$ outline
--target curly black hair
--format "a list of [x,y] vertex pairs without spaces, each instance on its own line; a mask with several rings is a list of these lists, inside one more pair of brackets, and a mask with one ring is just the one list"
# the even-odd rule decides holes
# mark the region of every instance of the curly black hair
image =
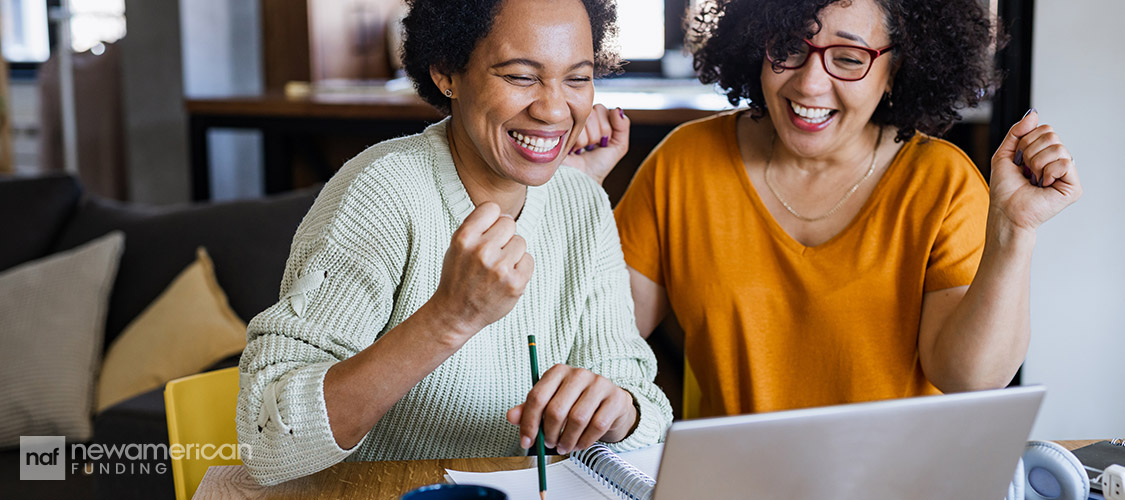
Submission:
[[[894,49],[889,53],[897,66],[891,99],[882,99],[871,118],[873,123],[897,127],[896,141],[910,140],[916,131],[935,136],[943,135],[960,116],[959,109],[975,106],[999,84],[1000,76],[992,61],[993,50],[1002,48],[1008,39],[979,0],[875,0],[885,13],[884,20]],[[822,27],[818,15],[827,6],[843,0],[710,0],[688,22],[688,40],[694,49],[694,66],[702,83],[716,84],[723,89],[733,106],[747,100],[753,117],[760,118],[767,112],[760,77],[767,44],[796,44],[815,35]]]
[[[433,82],[429,72],[434,66],[444,73],[451,74],[463,71],[467,66],[472,52],[480,41],[490,32],[495,17],[501,8],[502,0],[407,0],[409,11],[403,22],[404,36],[402,55],[406,72],[420,96],[444,114],[450,114],[450,101]],[[595,76],[602,76],[618,71],[620,61],[615,43],[617,32],[616,0],[581,0],[590,19],[595,57]]]

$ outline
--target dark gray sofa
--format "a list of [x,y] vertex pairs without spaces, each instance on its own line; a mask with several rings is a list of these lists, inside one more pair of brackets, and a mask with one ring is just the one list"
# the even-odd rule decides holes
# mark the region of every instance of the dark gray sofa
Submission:
[[[74,247],[114,230],[122,230],[127,236],[108,310],[104,343],[107,347],[138,314],[195,258],[195,247],[207,247],[218,279],[233,309],[245,322],[276,301],[279,284],[294,231],[316,196],[316,188],[260,199],[220,203],[204,203],[156,208],[117,203],[85,195],[79,182],[73,177],[58,175],[38,178],[0,178],[0,270]],[[7,498],[174,498],[171,470],[165,463],[162,475],[152,463],[147,472],[103,473],[69,475],[65,481],[19,481],[18,449],[0,450],[0,496]],[[96,415],[93,442],[111,445],[117,443],[168,443],[162,388],[126,400]],[[216,364],[213,368],[235,365],[237,356]]]

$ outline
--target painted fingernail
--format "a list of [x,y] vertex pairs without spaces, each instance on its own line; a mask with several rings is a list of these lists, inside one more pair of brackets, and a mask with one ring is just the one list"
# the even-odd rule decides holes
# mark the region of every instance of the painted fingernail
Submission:
[[599,146],[603,148],[608,147],[609,143],[609,138],[608,136],[604,136],[600,138]]
[[1031,169],[1026,166],[1021,166],[1021,171],[1023,176],[1026,178],[1030,179],[1031,175]]
[[592,144],[588,145],[585,148],[586,151],[590,151],[594,150],[597,146],[598,145]]
[[579,148],[573,153],[576,155],[581,155],[587,150],[584,148]]
[[1026,117],[1033,112],[1037,112],[1037,110],[1033,107],[1026,111],[1022,118],[1026,118]]
[[1034,185],[1038,186],[1039,184],[1039,180],[1035,174],[1033,173],[1032,172],[1031,179],[1031,184]]
[[1016,165],[1023,166],[1023,154],[1022,150],[1017,150],[1017,152],[1015,156],[1014,162]]
[[623,120],[625,117],[625,113],[623,109],[619,107],[617,109],[619,115]]

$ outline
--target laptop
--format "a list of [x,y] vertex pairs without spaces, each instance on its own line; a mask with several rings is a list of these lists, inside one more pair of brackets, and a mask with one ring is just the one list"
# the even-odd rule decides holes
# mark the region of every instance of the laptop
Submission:
[[1040,386],[1025,387],[903,399],[780,412],[675,422],[669,429],[658,472],[653,500],[679,500],[697,498],[735,499],[932,500],[1003,500],[1046,390]]

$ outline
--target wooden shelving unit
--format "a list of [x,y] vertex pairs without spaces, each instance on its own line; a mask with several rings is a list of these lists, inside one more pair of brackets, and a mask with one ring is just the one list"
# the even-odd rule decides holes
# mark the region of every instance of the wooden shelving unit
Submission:
[[392,75],[390,56],[387,47],[387,25],[403,7],[402,0],[259,0],[261,5],[263,37],[263,56],[266,91],[280,92],[289,81],[312,82],[337,79],[354,80],[386,79]]

